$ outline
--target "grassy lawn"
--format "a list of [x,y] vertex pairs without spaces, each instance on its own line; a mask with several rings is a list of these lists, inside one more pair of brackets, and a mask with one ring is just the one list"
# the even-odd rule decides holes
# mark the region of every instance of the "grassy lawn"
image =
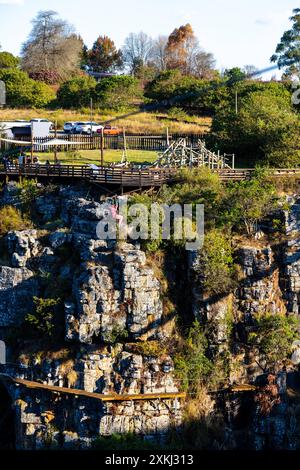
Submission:
[[[194,134],[209,132],[211,124],[211,118],[207,117],[191,116],[187,116],[183,119],[170,116],[165,113],[146,112],[135,114],[136,110],[120,112],[94,110],[93,121],[104,123],[111,120],[112,125],[123,128],[129,133],[135,133],[159,135],[165,134],[168,127],[169,133],[196,133]],[[87,107],[79,110],[66,110],[60,109],[56,110],[40,109],[0,109],[0,121],[21,119],[46,118],[54,122],[57,120],[58,128],[62,129],[64,122],[69,121],[90,121],[90,111]]]
[[[99,150],[81,150],[73,154],[64,152],[58,153],[58,159],[62,164],[77,165],[94,164],[99,165],[101,157]],[[157,159],[158,153],[152,151],[132,150],[128,150],[127,154],[129,162],[137,164],[153,162]],[[104,150],[104,161],[106,164],[120,162],[122,157],[122,150]],[[35,151],[35,155],[38,155],[41,162],[46,162],[48,159],[51,163],[55,161],[54,160],[54,154],[49,152],[45,153],[36,153]]]

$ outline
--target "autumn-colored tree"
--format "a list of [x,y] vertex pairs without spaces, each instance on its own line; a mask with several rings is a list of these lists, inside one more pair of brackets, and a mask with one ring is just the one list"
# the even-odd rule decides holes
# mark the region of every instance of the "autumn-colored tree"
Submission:
[[168,68],[173,69],[177,68],[186,74],[189,72],[190,58],[193,50],[198,47],[198,41],[190,24],[186,24],[174,29],[174,30],[169,36],[167,45],[166,49],[167,55],[167,64]]
[[88,66],[95,72],[112,72],[121,67],[123,63],[121,50],[117,50],[113,41],[109,37],[105,36],[99,36],[94,43],[92,49],[88,53]]
[[187,24],[174,29],[174,30],[170,35],[168,39],[165,51],[166,55],[166,61],[167,69],[178,69],[185,75],[192,75],[204,79],[208,79],[213,78],[214,74],[212,74],[215,63],[213,55],[204,51],[200,48],[198,39],[195,35],[191,25]]

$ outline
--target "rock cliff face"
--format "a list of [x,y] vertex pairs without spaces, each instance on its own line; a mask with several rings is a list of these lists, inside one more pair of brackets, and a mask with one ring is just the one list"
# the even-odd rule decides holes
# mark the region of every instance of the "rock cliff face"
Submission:
[[[0,266],[0,325],[2,338],[6,339],[9,328],[23,325],[25,317],[33,308],[33,296],[41,295],[55,277],[62,283],[69,282],[70,293],[64,300],[64,341],[67,355],[48,351],[47,356],[36,353],[21,357],[19,366],[3,366],[2,371],[23,379],[61,387],[70,387],[101,394],[153,394],[178,392],[178,388],[174,379],[172,359],[164,353],[153,356],[137,352],[136,344],[143,345],[145,341],[163,341],[168,336],[164,324],[164,315],[160,283],[147,263],[145,253],[135,245],[97,239],[96,228],[103,215],[103,204],[82,198],[83,191],[72,188],[64,188],[54,195],[38,197],[35,205],[38,215],[45,222],[52,221],[55,216],[65,227],[51,231],[26,230],[10,232],[4,239],[6,254],[6,266]],[[171,427],[178,427],[181,421],[180,402],[176,399],[157,399],[132,401],[102,402],[94,398],[69,396],[65,395],[56,396],[49,390],[40,391],[10,384],[8,387],[15,406],[16,418],[16,444],[18,448],[35,449],[47,447],[54,448],[87,448],[100,435],[134,432],[161,439]],[[13,186],[7,185],[3,199],[6,204],[14,204],[16,195]],[[8,351],[12,350],[7,339]]]
[[[282,240],[279,244],[271,245],[255,242],[251,245],[239,246],[236,252],[237,262],[240,268],[241,279],[234,293],[217,299],[204,297],[201,287],[201,262],[198,254],[194,253],[189,257],[189,277],[192,287],[193,303],[193,313],[202,323],[211,325],[211,350],[222,352],[230,347],[231,359],[229,378],[232,385],[259,384],[267,378],[264,372],[265,362],[254,349],[244,347],[247,332],[252,331],[253,322],[258,315],[271,314],[300,315],[300,201],[296,198],[289,198],[290,210],[282,212],[285,230]],[[229,447],[236,448],[247,447],[259,450],[268,448],[273,449],[299,449],[300,419],[296,396],[300,383],[298,367],[300,363],[300,342],[294,340],[291,361],[279,370],[274,380],[275,389],[279,399],[270,413],[262,414],[258,405],[257,394],[246,388],[238,393],[233,392],[217,398],[215,411],[222,410],[231,436]],[[234,343],[228,346],[228,334],[225,325],[230,313],[234,337]]]
[[[129,243],[97,239],[96,229],[103,216],[103,204],[88,198],[85,189],[62,188],[56,192],[38,197],[35,202],[35,212],[44,225],[43,230],[34,229],[9,232],[0,243],[5,251],[0,268],[0,338],[6,341],[8,348],[8,362],[18,363],[1,366],[1,372],[46,385],[79,389],[86,392],[110,395],[166,394],[180,391],[180,386],[175,379],[173,360],[163,347],[173,335],[164,307],[161,284],[139,246]],[[209,349],[211,356],[230,353],[229,385],[257,385],[264,378],[263,361],[258,352],[245,346],[245,335],[250,331],[257,316],[267,314],[300,315],[300,200],[289,198],[290,211],[282,211],[285,232],[280,244],[273,245],[265,241],[239,245],[235,252],[241,280],[230,295],[207,297],[203,291],[201,258],[198,253],[187,253],[188,269],[182,268],[181,276],[186,284],[185,296],[192,315],[210,328]],[[103,402],[83,395],[54,394],[50,391],[33,389],[5,381],[15,409],[16,446],[21,449],[60,448],[89,448],[98,436],[132,432],[162,441],[171,428],[180,429],[182,418],[182,403],[176,398]],[[257,401],[257,393],[250,388],[243,392],[229,391],[214,398],[213,416],[222,416],[226,425],[226,448],[284,449],[300,448],[300,419],[297,401],[292,393],[299,386],[300,342],[294,342],[291,363],[277,371],[274,383],[280,399],[268,415],[262,414]],[[62,334],[60,347],[41,351],[25,349],[17,360],[10,340],[13,327],[23,327],[25,316],[33,310],[33,296],[42,297],[54,284],[67,292],[61,300],[60,323]],[[0,203],[17,205],[17,195],[13,185],[7,185]],[[234,334],[229,341],[228,321]],[[156,351],[147,347],[156,344]]]

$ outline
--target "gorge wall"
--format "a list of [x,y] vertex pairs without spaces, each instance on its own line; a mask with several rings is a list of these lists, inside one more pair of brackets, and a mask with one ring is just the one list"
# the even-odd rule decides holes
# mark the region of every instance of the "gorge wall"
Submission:
[[[173,312],[166,308],[162,282],[138,244],[96,239],[96,226],[103,216],[103,204],[92,199],[83,188],[65,187],[37,196],[33,207],[42,227],[10,232],[1,240],[0,285],[0,338],[6,342],[8,354],[7,364],[1,366],[1,373],[28,380],[61,387],[69,387],[102,394],[117,394],[174,393],[182,390],[182,385],[174,372],[174,359],[168,347],[176,331]],[[253,243],[243,243],[236,247],[236,262],[239,267],[239,282],[231,294],[209,298],[205,295],[202,286],[201,256],[197,253],[186,253],[186,263],[181,266],[180,279],[174,280],[175,285],[184,282],[186,289],[178,295],[184,298],[176,314],[196,319],[210,327],[209,349],[212,357],[216,354],[229,354],[228,384],[225,391],[211,393],[212,406],[208,413],[212,417],[221,415],[224,428],[221,440],[225,448],[300,448],[300,409],[297,401],[300,357],[300,343],[294,342],[291,360],[278,368],[274,376],[276,402],[268,414],[262,414],[255,390],[236,391],[227,387],[238,385],[266,385],[263,359],[255,349],[245,346],[245,332],[250,331],[257,315],[268,314],[300,315],[300,200],[289,198],[289,210],[283,210],[281,214],[285,234],[280,243],[270,244],[265,237]],[[99,436],[109,436],[115,433],[138,433],[148,440],[164,442],[170,429],[181,436],[184,402],[175,398],[102,402],[93,398],[55,393],[14,384],[7,378],[3,380],[12,400],[15,423],[15,446],[20,449],[63,448],[90,448]],[[58,318],[54,328],[59,334],[55,342],[42,338],[31,338],[24,323],[26,315],[34,310],[33,297],[58,299]],[[0,201],[1,205],[19,205],[15,184],[10,184],[5,187]],[[229,315],[231,332],[229,340],[228,326]],[[185,304],[185,312],[179,312]]]

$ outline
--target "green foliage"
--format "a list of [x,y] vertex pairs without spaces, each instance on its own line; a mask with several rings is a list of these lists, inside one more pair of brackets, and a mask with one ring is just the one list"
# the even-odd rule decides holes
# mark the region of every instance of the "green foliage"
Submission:
[[227,69],[226,69],[224,73],[224,77],[226,81],[226,84],[231,87],[242,81],[246,79],[247,75],[247,74],[238,67],[233,67],[235,68]]
[[254,332],[250,333],[248,339],[251,346],[257,348],[259,352],[267,362],[267,366],[273,366],[278,362],[285,361],[290,355],[292,351],[292,344],[294,340],[299,339],[299,319],[295,316],[288,316],[281,314],[271,315],[273,314],[261,314],[255,318]]
[[57,95],[57,100],[60,106],[66,108],[75,108],[82,107],[90,105],[90,100],[94,95],[95,88],[96,86],[96,82],[94,78],[87,76],[79,76],[81,77],[76,77],[63,83],[59,89]]
[[287,68],[288,71],[295,73],[300,77],[300,12],[300,8],[293,9],[293,15],[290,19],[292,22],[292,28],[284,33],[279,44],[277,45],[276,52],[271,58],[271,62],[276,62],[280,68]]
[[53,337],[55,325],[54,323],[55,311],[57,307],[60,303],[60,299],[54,299],[33,297],[34,305],[34,313],[28,313],[25,318],[26,323],[34,328],[35,331],[49,337]]
[[179,107],[188,112],[191,109],[199,114],[212,114],[222,98],[224,91],[225,82],[223,82],[218,79],[211,81],[198,79],[194,77],[183,75],[178,69],[165,71],[159,74],[155,79],[148,83],[145,89],[145,96],[155,101],[159,102],[164,100],[168,100],[170,106]]
[[52,89],[47,85],[45,83],[37,82],[29,78],[28,74],[18,69],[0,69],[0,80],[5,82],[7,94],[7,104],[12,107],[35,107],[40,108],[48,105],[55,99],[55,95]]
[[213,369],[213,364],[207,357],[206,352],[208,345],[204,330],[197,320],[190,329],[184,344],[184,349],[180,352],[175,354],[174,358],[175,374],[181,382],[181,386],[183,390],[188,390],[191,392],[198,389],[197,387],[206,382]]
[[21,203],[25,210],[29,210],[32,208],[32,204],[35,200],[41,193],[42,191],[41,187],[38,186],[38,184],[37,180],[25,179],[24,179],[20,182],[17,184],[18,192],[18,196]]
[[207,294],[212,295],[217,295],[226,293],[231,289],[233,282],[233,253],[230,240],[223,232],[216,229],[214,229],[205,234],[204,245],[201,251],[201,255],[202,264],[200,268],[203,276],[203,286]]
[[254,84],[242,85],[239,91],[238,114],[236,114],[234,105],[235,101],[232,97],[227,106],[220,108],[213,119],[211,144],[219,145],[223,151],[235,152],[240,157],[251,157],[253,162],[260,161],[278,167],[298,166],[300,161],[299,140],[299,115],[292,109],[290,93],[283,84],[274,84],[262,85],[258,82]]
[[128,333],[127,329],[125,329],[119,326],[113,326],[111,332],[106,334],[105,339],[107,343],[114,344],[118,342],[124,342],[128,337]]
[[17,68],[20,62],[20,59],[12,54],[8,52],[4,51],[2,52],[0,52],[0,69],[12,69]]
[[138,80],[130,76],[114,76],[112,77],[104,78],[96,85],[95,92],[95,100],[101,108],[118,110],[133,104],[135,99],[141,98],[142,94]]
[[17,209],[11,206],[3,206],[0,210],[0,235],[4,235],[10,231],[19,230],[23,230],[27,228],[31,228],[32,224],[27,218],[22,216],[21,212]]
[[256,232],[258,227],[258,222],[266,216],[270,211],[276,207],[276,195],[275,186],[269,182],[263,172],[255,178],[230,185],[227,190],[227,194],[223,202],[223,222],[228,225],[243,231],[249,236]]

